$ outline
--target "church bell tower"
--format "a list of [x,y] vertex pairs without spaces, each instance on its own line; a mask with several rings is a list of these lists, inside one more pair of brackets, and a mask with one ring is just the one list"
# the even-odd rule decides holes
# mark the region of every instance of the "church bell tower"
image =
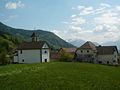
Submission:
[[32,36],[31,34],[32,42],[38,42],[39,40],[39,36],[35,33],[33,32]]

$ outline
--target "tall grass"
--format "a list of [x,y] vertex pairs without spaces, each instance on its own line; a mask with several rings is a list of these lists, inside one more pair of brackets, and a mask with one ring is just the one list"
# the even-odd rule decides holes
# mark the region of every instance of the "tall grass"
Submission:
[[92,64],[84,63],[80,63],[62,62],[52,62],[52,63],[26,64],[19,64],[3,66],[0,66],[0,90],[120,90],[120,67],[107,66],[101,65]]

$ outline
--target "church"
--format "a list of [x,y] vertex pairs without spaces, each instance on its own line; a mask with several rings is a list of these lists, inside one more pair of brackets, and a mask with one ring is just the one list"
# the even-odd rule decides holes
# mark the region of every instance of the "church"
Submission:
[[14,58],[14,63],[39,63],[46,62],[50,62],[50,48],[47,42],[45,41],[39,41],[39,36],[35,33],[34,32],[31,36],[31,40],[33,41],[29,42],[25,42],[19,45],[17,49],[16,48],[16,52]]

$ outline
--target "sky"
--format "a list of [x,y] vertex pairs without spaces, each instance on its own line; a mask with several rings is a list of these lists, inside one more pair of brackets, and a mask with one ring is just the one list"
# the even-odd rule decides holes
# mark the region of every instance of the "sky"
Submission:
[[0,0],[0,21],[5,24],[12,27],[30,30],[39,29],[53,32],[57,35],[63,39],[67,41],[77,40],[81,39],[86,41],[90,41],[97,42],[101,44],[102,43],[113,41],[118,41],[120,38],[120,28],[119,30],[120,24],[120,0]]

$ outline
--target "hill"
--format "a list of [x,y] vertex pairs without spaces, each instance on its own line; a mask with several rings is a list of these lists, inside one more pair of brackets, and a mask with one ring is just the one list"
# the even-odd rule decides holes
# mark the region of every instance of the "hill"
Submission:
[[85,43],[85,41],[80,39],[78,40],[69,40],[69,44],[70,43],[75,46],[79,47]]
[[14,36],[16,36],[20,37],[25,41],[29,41],[32,39],[30,37],[33,32],[38,33],[36,34],[40,35],[40,39],[43,40],[47,41],[51,47],[55,48],[59,48],[64,47],[65,48],[76,47],[71,44],[58,37],[58,36],[51,32],[40,30],[31,30],[17,29],[10,27],[0,22],[0,31],[8,33]]
[[14,65],[0,66],[0,90],[120,90],[120,67],[107,66],[94,64],[85,63],[63,62],[52,62],[50,63],[46,63],[28,64],[18,64]]
[[12,54],[14,49],[15,49],[16,45],[17,45],[23,41],[19,38],[15,37],[14,37],[7,33],[1,32],[0,30],[0,65],[2,63],[3,64],[7,61],[5,59],[6,55],[10,54],[8,55]]
[[[86,41],[79,39],[77,40],[68,40],[68,42],[77,47],[79,47],[83,45]],[[94,42],[93,42],[97,47],[99,44],[100,43]]]

